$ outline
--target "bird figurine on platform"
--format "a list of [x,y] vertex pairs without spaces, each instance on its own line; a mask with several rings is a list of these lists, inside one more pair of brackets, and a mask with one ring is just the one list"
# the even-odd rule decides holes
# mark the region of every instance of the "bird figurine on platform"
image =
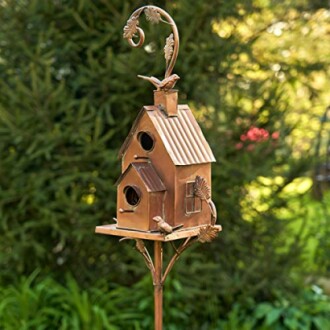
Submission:
[[173,227],[168,224],[163,218],[159,216],[155,216],[153,219],[156,223],[157,221],[157,226],[160,232],[165,234],[169,234],[173,232]]
[[142,76],[144,75],[138,75],[139,78],[146,80],[150,82],[156,87],[158,91],[160,90],[167,91],[171,89],[175,86],[176,82],[181,78],[176,74],[173,74],[168,77],[162,80],[159,80],[158,78],[151,76],[153,77]]

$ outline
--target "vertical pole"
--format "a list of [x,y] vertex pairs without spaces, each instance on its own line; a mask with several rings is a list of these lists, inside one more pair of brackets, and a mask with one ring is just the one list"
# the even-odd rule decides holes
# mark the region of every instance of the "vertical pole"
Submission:
[[162,276],[163,258],[162,241],[154,241],[154,264],[155,268],[154,289],[154,303],[155,325],[155,330],[162,330],[162,324],[163,318],[162,320],[163,304],[163,289]]

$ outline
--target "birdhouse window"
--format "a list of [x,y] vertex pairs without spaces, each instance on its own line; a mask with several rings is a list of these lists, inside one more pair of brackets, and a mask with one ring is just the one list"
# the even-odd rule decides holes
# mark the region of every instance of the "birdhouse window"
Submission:
[[124,192],[127,203],[132,206],[137,206],[140,201],[141,197],[141,193],[139,189],[135,186],[127,186],[124,188]]
[[186,209],[186,214],[189,214],[201,212],[202,208],[202,202],[200,198],[195,196],[194,191],[194,185],[195,181],[191,181],[186,183],[186,195],[185,199]]
[[146,151],[151,151],[154,147],[154,139],[152,135],[148,132],[140,132],[138,135],[138,139],[142,148]]

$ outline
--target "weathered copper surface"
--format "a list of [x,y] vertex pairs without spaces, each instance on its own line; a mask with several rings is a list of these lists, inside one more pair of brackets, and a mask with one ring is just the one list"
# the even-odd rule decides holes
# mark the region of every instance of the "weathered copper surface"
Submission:
[[150,112],[150,117],[154,123],[164,143],[167,147],[168,152],[172,160],[175,165],[186,165],[206,163],[215,161],[213,154],[201,130],[191,112],[188,106],[184,107],[179,106],[177,117],[166,117],[159,111]]
[[193,186],[197,174],[205,178],[209,185],[211,185],[211,166],[210,162],[205,164],[195,164],[187,166],[177,166],[175,175],[174,198],[174,225],[178,225],[183,223],[185,228],[192,227],[205,224],[211,224],[211,216],[209,208],[204,206],[207,206],[202,203],[200,212],[195,212],[189,213],[188,210],[189,205],[189,201],[192,200],[196,203],[198,202],[199,198],[193,197],[187,197],[187,184]]
[[[127,229],[118,228],[116,224],[107,225],[97,226],[95,230],[96,233],[101,234],[115,236],[126,237],[156,241],[170,242],[171,241],[185,238],[198,236],[203,228],[207,227],[207,225],[195,227],[184,229],[180,229],[170,234],[166,235],[159,232],[147,232],[135,231]],[[214,227],[218,232],[222,231],[221,225],[215,225]]]
[[215,162],[214,156],[198,124],[191,111],[187,105],[178,105],[177,116],[173,117],[168,116],[158,108],[154,106],[143,107],[140,113],[136,119],[130,132],[119,152],[119,156],[122,157],[130,144],[132,138],[136,133],[136,131],[139,127],[139,123],[143,115],[143,111],[150,118],[153,125],[153,130],[156,130],[166,148],[166,151],[169,155],[175,165],[188,165]]
[[[166,43],[164,49],[164,55],[166,62],[166,66],[165,79],[171,76],[178,55],[179,49],[179,35],[177,27],[173,19],[167,12],[160,8],[155,6],[143,6],[132,13],[125,26],[123,36],[129,43],[133,47],[140,47],[143,45],[145,38],[143,30],[139,26],[139,18],[142,13],[145,13],[147,20],[153,24],[157,24],[163,22],[167,24],[172,28],[172,32],[166,40]],[[137,43],[133,41],[133,36],[137,36],[139,39]]]
[[[157,175],[151,164],[145,163],[138,164],[136,163],[130,165],[120,179],[117,189],[117,226],[121,228],[126,228],[134,230],[148,231],[157,229],[157,225],[153,219],[156,216],[163,215],[163,202],[165,195],[165,188],[162,182]],[[133,204],[128,201],[126,193],[128,187],[129,187],[138,191],[140,196],[138,202]]]
[[201,176],[197,175],[194,182],[193,189],[194,195],[207,203],[210,209],[211,213],[211,224],[214,225],[217,218],[217,213],[215,205],[211,198],[211,190],[209,185],[205,179]]
[[[96,233],[119,236],[123,236],[124,238],[120,240],[135,240],[136,244],[135,245],[136,249],[143,257],[147,266],[151,272],[154,288],[154,302],[155,324],[155,330],[162,330],[162,317],[163,295],[163,286],[168,275],[177,260],[184,251],[196,242],[204,243],[212,241],[222,229],[220,225],[212,226],[208,225],[176,231],[168,235],[165,235],[157,233],[143,233],[136,231],[119,229],[114,225],[96,227]],[[163,260],[163,242],[170,242],[173,248],[174,252],[168,264],[164,267]],[[154,258],[151,257],[142,239],[149,239],[154,241]],[[179,239],[185,239],[177,247],[174,243],[174,241]]]
[[130,167],[132,167],[137,171],[135,172],[139,175],[146,187],[148,192],[154,192],[165,191],[166,189],[162,181],[158,175],[152,164],[149,162],[132,162],[122,175],[119,178],[116,183],[117,186],[120,182],[121,182],[123,178],[127,173],[130,169]]
[[163,109],[165,110],[167,115],[170,116],[177,116],[178,112],[178,91],[176,90],[165,91],[154,91],[154,103],[159,109]]
[[[172,226],[182,225],[186,228],[203,224],[209,224],[211,218],[209,208],[204,205],[200,212],[190,213],[186,213],[187,203],[192,200],[186,198],[186,186],[187,182],[194,182],[197,176],[202,176],[211,187],[211,162],[215,160],[212,152],[188,106],[178,105],[178,115],[175,117],[169,117],[161,110],[154,106],[144,107],[139,114],[120,152],[122,159],[122,171],[125,172],[132,162],[140,161],[142,162],[149,161],[153,166],[159,177],[166,187],[166,194],[163,203],[164,212],[156,215],[164,217],[165,221]],[[152,150],[144,150],[141,146],[138,135],[142,132],[147,132],[153,137],[154,143]],[[128,214],[127,214],[128,217],[135,218]],[[131,229],[137,229],[136,225]]]
[[146,80],[153,84],[157,89],[157,91],[160,91],[165,92],[170,90],[173,89],[176,83],[180,78],[177,74],[174,74],[160,81],[158,78],[151,76],[153,77],[142,76],[144,75],[138,75],[139,78]]
[[[148,157],[148,159],[153,165],[166,188],[166,195],[164,201],[164,209],[166,221],[173,226],[174,224],[174,192],[176,172],[176,168],[167,152],[166,148],[161,139],[151,120],[145,111],[140,112],[140,120],[137,122],[136,129],[131,139],[129,139],[129,144],[122,158],[122,172],[129,166],[131,162],[140,161],[147,161],[144,159],[136,159],[136,156],[143,157]],[[152,151],[146,151],[141,146],[138,137],[141,131],[149,132],[153,137],[155,142]],[[163,214],[159,214],[160,216],[164,216]]]
[[[96,227],[96,233],[125,237],[121,240],[135,240],[135,248],[142,256],[151,273],[154,285],[155,317],[155,330],[162,330],[162,311],[163,285],[172,267],[183,251],[196,242],[204,243],[212,241],[222,229],[220,225],[215,225],[216,217],[216,209],[211,197],[211,163],[216,160],[202,132],[191,111],[187,105],[178,105],[178,91],[173,89],[180,77],[172,72],[177,58],[179,46],[179,35],[175,23],[168,13],[155,6],[144,6],[133,12],[124,28],[124,36],[132,47],[141,47],[145,39],[143,30],[139,26],[139,17],[143,13],[151,24],[166,22],[173,32],[167,37],[164,52],[166,71],[163,79],[138,75],[138,77],[148,81],[156,87],[154,94],[154,106],[144,106],[138,115],[119,153],[122,164],[122,173],[117,182],[117,213],[116,224]],[[171,242],[174,252],[167,265],[163,268],[163,242]],[[152,258],[142,240],[154,240],[154,252]],[[174,241],[181,239],[180,243],[175,245]]]

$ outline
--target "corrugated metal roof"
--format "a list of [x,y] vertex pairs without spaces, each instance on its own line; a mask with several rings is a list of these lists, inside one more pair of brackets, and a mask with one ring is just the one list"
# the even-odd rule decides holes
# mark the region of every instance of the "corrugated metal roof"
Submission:
[[179,106],[178,115],[176,116],[169,117],[161,111],[149,111],[147,112],[163,141],[169,154],[175,165],[188,165],[193,164],[206,163],[215,161],[213,154],[201,130],[188,106]]
[[151,163],[147,162],[132,162],[126,170],[119,178],[116,183],[118,185],[126,174],[130,171],[131,168],[134,168],[142,180],[146,187],[148,192],[153,192],[164,191],[166,190],[165,186],[160,178]]
[[[141,111],[145,111],[151,120],[160,136],[172,160],[175,165],[187,165],[214,162],[215,160],[214,156],[202,132],[191,111],[187,105],[178,105],[178,115],[169,117],[155,106],[144,107]],[[138,122],[141,117],[141,112],[132,127],[131,131],[124,143],[120,151],[120,156],[122,156],[127,148],[132,137],[137,127]]]

